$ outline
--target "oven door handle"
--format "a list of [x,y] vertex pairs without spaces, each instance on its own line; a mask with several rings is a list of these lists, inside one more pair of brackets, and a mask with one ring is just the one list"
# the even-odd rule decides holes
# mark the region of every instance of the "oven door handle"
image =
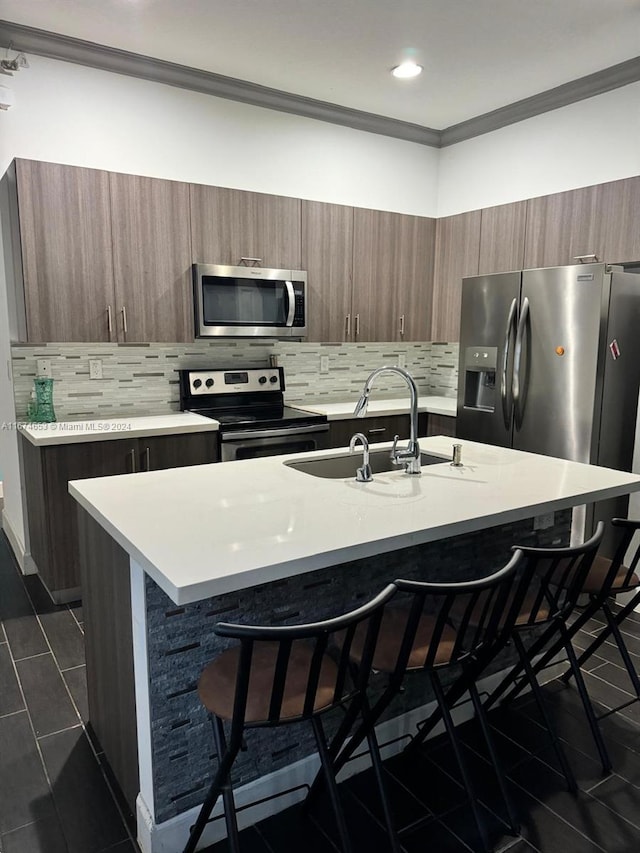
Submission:
[[288,297],[288,313],[286,323],[287,328],[293,326],[295,311],[295,294],[293,284],[291,281],[285,281],[285,285]]
[[292,436],[311,433],[323,433],[329,431],[330,427],[328,423],[322,424],[280,429],[256,430],[250,431],[227,433],[221,433],[221,441],[228,441],[267,438],[274,438]]

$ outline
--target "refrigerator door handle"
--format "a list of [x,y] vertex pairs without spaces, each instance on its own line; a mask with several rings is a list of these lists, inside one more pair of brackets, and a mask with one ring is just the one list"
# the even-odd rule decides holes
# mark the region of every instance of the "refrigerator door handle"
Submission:
[[515,422],[516,429],[520,427],[522,423],[523,411],[522,401],[523,401],[521,381],[521,370],[523,343],[530,309],[528,297],[525,297],[522,304],[522,309],[517,331],[514,352],[514,362],[512,386],[512,392],[514,408]]
[[508,399],[508,390],[507,377],[508,365],[512,334],[513,329],[516,327],[517,307],[517,299],[513,298],[510,308],[506,325],[503,354],[500,390],[503,417],[505,428],[509,429],[510,425],[513,402]]

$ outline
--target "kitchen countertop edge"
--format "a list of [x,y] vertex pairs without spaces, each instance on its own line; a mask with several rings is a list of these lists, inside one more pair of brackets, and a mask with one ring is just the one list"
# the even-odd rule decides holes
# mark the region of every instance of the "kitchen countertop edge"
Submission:
[[52,423],[18,423],[18,430],[30,443],[37,447],[144,437],[217,431],[220,424],[216,421],[196,414],[184,412],[165,415],[94,419],[85,421],[63,421]]

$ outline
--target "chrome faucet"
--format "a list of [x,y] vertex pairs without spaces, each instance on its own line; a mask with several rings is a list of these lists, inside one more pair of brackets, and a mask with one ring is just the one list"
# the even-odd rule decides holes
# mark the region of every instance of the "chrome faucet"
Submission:
[[398,450],[397,445],[399,436],[395,435],[390,457],[395,465],[405,465],[406,474],[420,474],[421,470],[420,455],[420,449],[417,436],[418,424],[418,393],[414,380],[406,370],[395,366],[384,366],[373,371],[366,380],[362,394],[355,407],[354,415],[358,417],[365,417],[373,382],[377,376],[385,372],[396,373],[405,380],[409,388],[411,401],[410,424],[410,435],[409,442],[405,450]]
[[355,451],[357,442],[360,441],[362,445],[363,455],[363,463],[362,467],[358,468],[356,474],[356,481],[361,482],[371,482],[373,479],[369,459],[369,444],[366,436],[362,433],[355,433],[350,440],[349,449],[352,455]]

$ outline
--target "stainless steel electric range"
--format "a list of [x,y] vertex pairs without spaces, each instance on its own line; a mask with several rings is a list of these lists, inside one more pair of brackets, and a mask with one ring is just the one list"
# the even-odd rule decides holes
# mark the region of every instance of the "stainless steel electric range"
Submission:
[[329,428],[326,416],[301,411],[284,405],[285,380],[283,368],[251,368],[242,370],[179,370],[181,410],[195,413],[217,420],[220,424],[221,462],[300,452],[307,452],[327,448]]

